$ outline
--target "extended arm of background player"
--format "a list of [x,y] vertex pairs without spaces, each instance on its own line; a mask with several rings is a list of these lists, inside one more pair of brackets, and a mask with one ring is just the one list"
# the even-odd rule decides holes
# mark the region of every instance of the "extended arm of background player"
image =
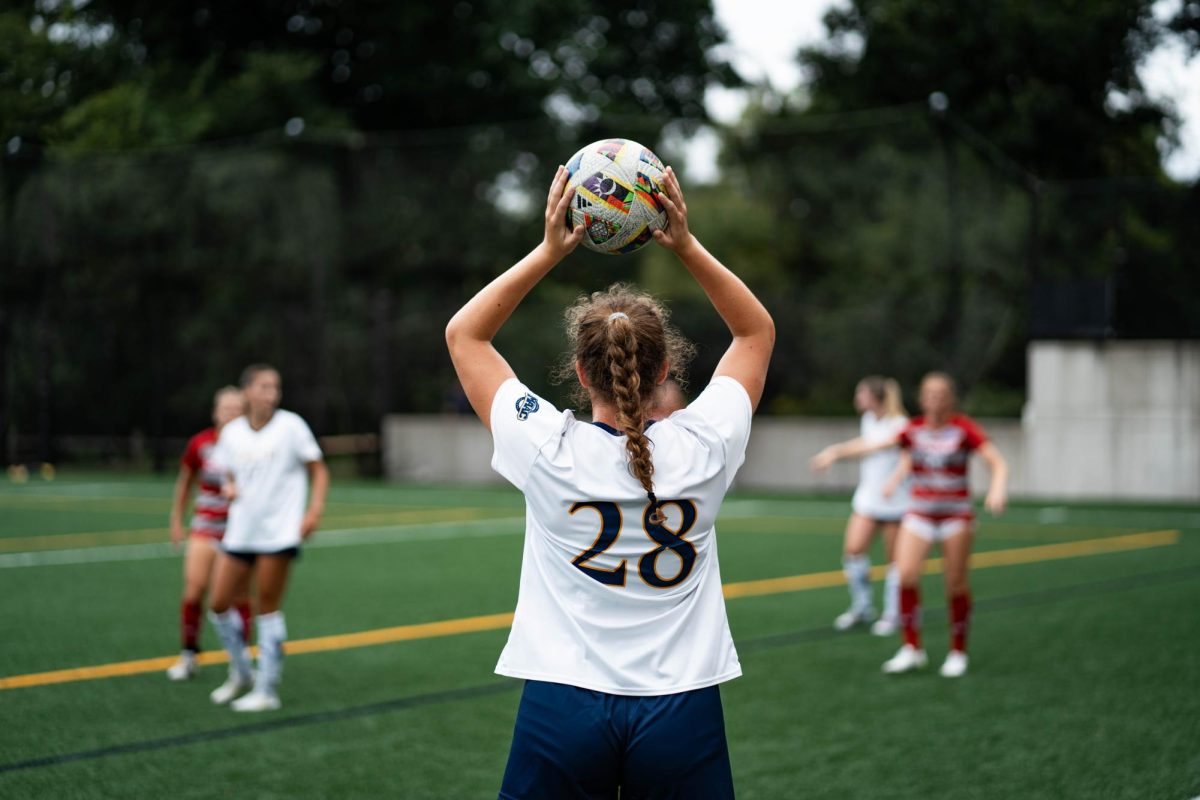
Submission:
[[910,451],[906,450],[901,452],[896,468],[881,488],[881,493],[884,498],[891,498],[899,488],[903,481],[908,477],[912,470],[912,456]]
[[981,458],[988,465],[991,475],[989,489],[985,499],[985,507],[993,516],[999,516],[1004,512],[1007,502],[1008,467],[1006,460],[994,445],[989,441],[982,444],[976,451]]
[[668,213],[669,225],[665,231],[654,231],[656,241],[673,251],[700,285],[732,334],[733,341],[719,362],[713,377],[728,376],[738,381],[745,389],[751,401],[752,408],[756,409],[763,391],[767,370],[775,339],[775,327],[769,312],[742,280],[708,252],[688,229],[686,204],[677,177],[669,166],[664,172],[664,194],[660,198]]
[[810,460],[810,466],[814,470],[823,472],[839,460],[854,458],[858,458],[898,446],[899,434],[893,436],[880,439],[867,440],[860,437],[826,447]]
[[310,481],[310,491],[308,505],[301,526],[302,539],[307,539],[318,528],[324,509],[329,483],[329,470],[325,463],[320,460],[305,463]]
[[172,507],[170,513],[170,532],[172,544],[177,548],[181,545],[185,536],[184,525],[184,515],[192,487],[196,481],[197,477],[196,471],[186,464],[182,464],[174,487]]
[[569,173],[560,165],[549,191],[545,215],[545,235],[542,243],[516,264],[484,287],[453,316],[446,328],[446,342],[461,385],[476,414],[489,430],[491,404],[500,385],[516,375],[492,343],[493,338],[529,291],[580,242],[585,230],[581,224],[568,232],[565,217],[575,190],[566,188]]

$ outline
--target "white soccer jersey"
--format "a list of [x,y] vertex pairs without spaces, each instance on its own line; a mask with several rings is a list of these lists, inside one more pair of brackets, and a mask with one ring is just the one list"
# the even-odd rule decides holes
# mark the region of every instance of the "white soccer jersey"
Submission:
[[237,418],[222,428],[213,456],[214,460],[232,475],[237,488],[237,497],[230,505],[223,547],[231,551],[272,552],[300,545],[300,528],[307,500],[308,482],[307,463],[321,460],[322,453],[309,427],[299,415],[285,410],[277,410],[265,426],[257,431],[250,426],[247,415]]
[[725,613],[714,524],[725,494],[744,458],[753,413],[747,392],[735,379],[719,376],[688,407],[646,428],[653,454],[655,491],[667,520],[659,526],[649,524],[647,494],[628,468],[625,436],[609,428],[576,420],[570,411],[559,411],[514,378],[502,384],[493,401],[490,420],[495,445],[492,467],[525,493],[526,529],[519,593],[512,631],[495,670],[501,675],[561,683],[619,695],[661,695],[707,687],[742,674]]
[[[853,510],[863,516],[877,520],[898,521],[908,509],[910,498],[909,484],[907,480],[888,498],[883,497],[882,488],[897,467],[900,457],[900,448],[894,447],[870,454],[862,458],[860,466],[860,480],[852,501]],[[869,443],[895,439],[908,423],[908,418],[901,416],[879,418],[871,411],[862,414],[860,425],[860,437]]]

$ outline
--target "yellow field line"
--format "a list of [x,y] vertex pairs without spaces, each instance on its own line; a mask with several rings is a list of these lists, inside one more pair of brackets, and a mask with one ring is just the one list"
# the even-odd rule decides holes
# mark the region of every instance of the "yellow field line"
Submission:
[[[495,614],[407,625],[306,639],[288,642],[285,648],[288,654],[312,653],[502,629],[511,625],[513,613]],[[971,567],[979,569],[1159,547],[1176,544],[1181,534],[1178,530],[1164,530],[1073,542],[976,553],[972,557]],[[13,676],[0,679],[0,690],[23,688],[148,673],[164,670],[174,662],[175,655],[100,665]],[[723,588],[725,597],[730,599],[833,587],[845,582],[841,570],[818,573],[726,584]],[[202,653],[199,657],[200,664],[227,663],[226,653],[218,651]],[[943,571],[943,559],[936,558],[927,560],[925,572],[931,574]],[[872,577],[878,579],[885,574],[887,566],[880,565],[872,568]]]

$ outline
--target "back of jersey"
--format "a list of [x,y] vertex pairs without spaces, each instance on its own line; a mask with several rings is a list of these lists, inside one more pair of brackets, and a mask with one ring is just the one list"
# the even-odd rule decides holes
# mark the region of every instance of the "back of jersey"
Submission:
[[495,449],[492,466],[526,494],[527,522],[519,597],[512,631],[496,672],[515,677],[556,682],[622,695],[659,695],[700,688],[734,678],[741,673],[725,614],[714,524],[726,491],[743,461],[750,428],[751,404],[743,387],[730,377],[715,379],[689,407],[647,427],[655,470],[654,487],[665,521],[652,524],[647,493],[629,470],[625,436],[605,426],[578,422],[570,412],[559,412],[514,378],[501,386],[493,402],[491,418]]

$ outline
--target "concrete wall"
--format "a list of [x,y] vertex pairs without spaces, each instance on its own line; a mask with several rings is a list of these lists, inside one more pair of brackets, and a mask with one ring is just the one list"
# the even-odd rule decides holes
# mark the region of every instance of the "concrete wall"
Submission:
[[[490,469],[491,437],[474,417],[419,415],[391,415],[384,420],[384,471],[391,479],[435,482],[498,483],[504,480]],[[827,444],[855,437],[858,430],[856,419],[762,418],[755,421],[746,459],[737,479],[738,488],[790,491],[851,490],[858,481],[858,465],[852,462],[840,463],[823,476],[810,472],[807,461]],[[1022,440],[1019,423],[1014,420],[981,420],[1004,454],[1015,462],[1013,492],[1022,492],[1020,463]],[[986,488],[986,471],[976,469],[972,480],[980,491]]]
[[1200,342],[1036,342],[1029,347],[1029,397],[1023,420],[1028,449],[1027,462],[1031,495],[1099,498],[1200,499]]
[[[1020,497],[1200,500],[1200,342],[1036,342],[1029,347],[1029,399],[1023,420],[983,419],[979,421],[1011,465],[1010,494]],[[388,416],[383,425],[384,465],[389,478],[404,480],[491,483],[503,480],[490,469],[491,437],[474,417],[428,416]],[[736,484],[741,488],[775,490],[851,490],[857,481],[857,464],[839,464],[823,477],[810,473],[807,460],[825,445],[857,435],[856,419],[779,418],[759,417],[755,422],[747,457]],[[973,489],[981,495],[987,484],[987,471],[980,463],[972,471]]]

